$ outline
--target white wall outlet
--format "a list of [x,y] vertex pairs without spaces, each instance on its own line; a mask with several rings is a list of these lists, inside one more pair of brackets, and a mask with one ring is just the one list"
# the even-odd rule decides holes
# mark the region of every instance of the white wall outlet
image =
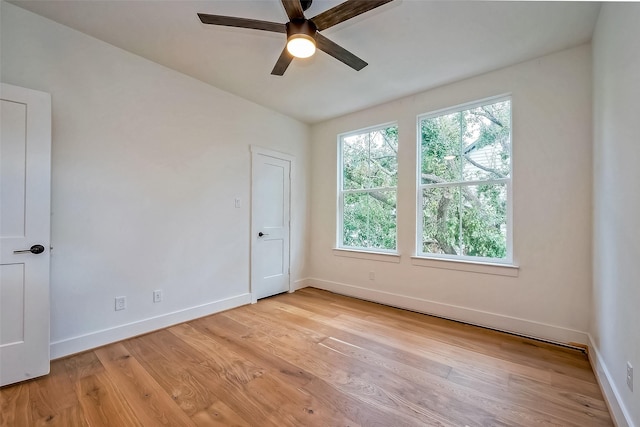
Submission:
[[122,296],[120,297],[116,297],[115,300],[115,311],[117,311],[124,310],[126,307],[126,297]]
[[374,271],[370,271],[369,274],[369,280],[374,281],[375,279],[375,273]]
[[630,390],[633,391],[633,368],[630,362],[627,362],[626,368],[627,367],[626,373],[627,371],[626,380],[627,384]]
[[158,303],[162,301],[162,290],[154,290],[153,293],[153,301],[154,303]]

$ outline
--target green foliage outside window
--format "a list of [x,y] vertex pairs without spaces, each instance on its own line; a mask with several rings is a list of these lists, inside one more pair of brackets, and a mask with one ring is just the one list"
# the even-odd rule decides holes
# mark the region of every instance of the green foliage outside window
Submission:
[[390,126],[353,135],[341,137],[342,161],[342,246],[347,247],[370,249],[396,250],[396,206],[398,126]]
[[420,176],[422,196],[422,253],[442,254],[501,259],[507,257],[507,201],[511,170],[511,120],[510,101],[507,100],[474,108],[421,119],[420,124],[421,137],[420,144],[421,160]]
[[[419,118],[420,142],[419,194],[421,202],[419,218],[421,232],[419,254],[438,254],[495,259],[505,259],[508,255],[508,202],[511,172],[511,104],[509,99],[476,107]],[[398,139],[398,126],[388,126],[340,137],[341,161],[341,239],[340,246],[350,248],[396,250],[397,231],[396,218],[398,165],[397,161]]]

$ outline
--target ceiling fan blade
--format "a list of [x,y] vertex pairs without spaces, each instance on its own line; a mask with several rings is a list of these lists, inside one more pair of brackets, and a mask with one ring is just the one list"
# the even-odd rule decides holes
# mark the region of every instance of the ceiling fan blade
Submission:
[[345,64],[358,71],[367,66],[369,64],[353,54],[327,38],[316,32],[316,42],[317,48],[332,56]]
[[299,19],[305,19],[303,9],[300,0],[282,0],[282,3],[290,20]]
[[281,33],[286,33],[286,24],[243,18],[197,13],[202,23],[207,24],[253,29]]
[[288,51],[286,45],[272,70],[271,74],[274,75],[282,76],[292,61],[293,57]]
[[316,25],[318,30],[323,30],[347,20],[376,8],[394,0],[348,0],[326,11],[321,13],[310,19]]

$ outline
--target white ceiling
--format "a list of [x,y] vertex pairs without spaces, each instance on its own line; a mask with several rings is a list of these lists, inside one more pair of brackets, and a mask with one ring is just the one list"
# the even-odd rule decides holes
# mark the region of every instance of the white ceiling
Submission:
[[[326,30],[322,33],[370,64],[358,73],[322,52],[307,60],[295,59],[282,78],[269,74],[285,43],[285,34],[200,24],[196,12],[251,18],[285,23],[288,19],[280,0],[139,1],[61,0],[54,1],[14,0],[14,4],[227,91],[305,122],[313,123],[362,109],[438,86],[587,42],[591,39],[600,6],[594,2],[506,2],[397,0]],[[342,2],[338,0],[315,0],[305,16],[311,17]]]

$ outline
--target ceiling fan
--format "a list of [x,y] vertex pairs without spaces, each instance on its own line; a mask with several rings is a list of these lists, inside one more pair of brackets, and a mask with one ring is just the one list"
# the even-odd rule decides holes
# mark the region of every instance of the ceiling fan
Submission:
[[271,73],[273,75],[282,76],[294,57],[303,58],[310,57],[315,53],[316,47],[354,69],[358,71],[369,64],[324,36],[319,32],[390,2],[394,0],[348,0],[311,18],[306,18],[303,13],[311,6],[312,0],[281,0],[290,21],[286,23],[280,23],[235,17],[198,13],[201,22],[207,24],[246,28],[287,34],[287,44],[280,55]]

